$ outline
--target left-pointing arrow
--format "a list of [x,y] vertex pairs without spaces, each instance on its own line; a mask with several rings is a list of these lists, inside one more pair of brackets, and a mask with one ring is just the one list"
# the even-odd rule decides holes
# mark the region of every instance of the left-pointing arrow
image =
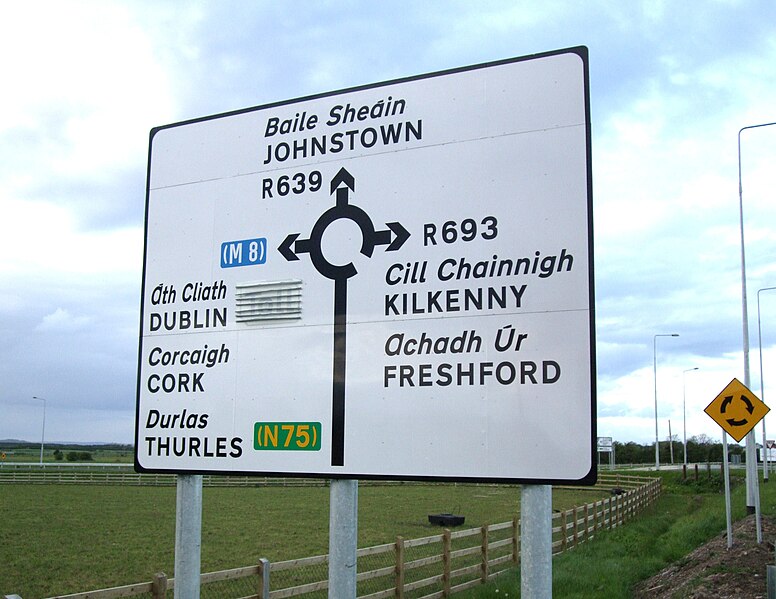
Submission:
[[299,260],[299,257],[297,256],[293,247],[296,240],[299,236],[299,233],[293,233],[288,235],[278,247],[278,250],[284,258],[288,261],[294,261]]

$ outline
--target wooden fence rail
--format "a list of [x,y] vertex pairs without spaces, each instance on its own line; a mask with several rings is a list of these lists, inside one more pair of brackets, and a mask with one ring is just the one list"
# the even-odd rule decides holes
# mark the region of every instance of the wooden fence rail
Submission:
[[[411,597],[421,599],[443,598],[481,584],[519,564],[520,557],[519,520],[475,528],[444,532],[436,535],[408,540],[398,537],[395,542],[358,550],[358,597],[362,599],[407,598]],[[661,492],[661,479],[635,476],[600,474],[597,487],[610,488],[611,496],[555,514],[552,518],[552,554],[564,552],[593,539],[599,531],[620,527],[657,500]],[[320,555],[301,559],[273,562],[263,559],[257,565],[203,574],[201,578],[203,594],[206,586],[231,581],[248,579],[256,593],[232,595],[241,599],[280,599],[305,596],[312,598],[326,597],[328,555]],[[174,579],[159,573],[149,582],[55,597],[49,599],[118,599],[142,595],[156,599],[165,599],[174,588]]]
[[[34,484],[91,485],[156,486],[175,486],[177,478],[175,474],[142,474],[131,471],[69,471],[61,469],[28,469],[26,470],[0,470],[0,484]],[[214,475],[203,475],[203,486],[251,487],[272,486],[328,486],[328,480],[299,478]]]
[[[109,470],[73,469],[37,467],[25,469],[0,469],[0,485],[9,484],[43,484],[88,485],[158,486],[175,486],[177,477],[173,474],[141,474],[127,469]],[[289,477],[268,477],[217,475],[203,475],[203,486],[244,487],[281,486],[288,487],[302,486],[306,487],[317,486],[328,486],[329,480]],[[626,489],[642,484],[643,478],[636,476],[617,474],[599,474],[599,484],[611,485]],[[428,484],[423,483],[396,481],[360,481],[360,485],[405,485]],[[487,482],[481,486],[494,486]]]

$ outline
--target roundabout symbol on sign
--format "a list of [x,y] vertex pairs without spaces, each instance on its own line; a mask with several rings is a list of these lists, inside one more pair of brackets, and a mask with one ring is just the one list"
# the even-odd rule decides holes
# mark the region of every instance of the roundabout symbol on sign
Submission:
[[[754,404],[744,394],[739,395],[739,400],[744,404],[744,408],[751,416],[754,412]],[[728,408],[732,403],[735,397],[731,395],[726,395],[723,400],[720,407],[720,414],[726,414]],[[733,418],[726,418],[726,422],[732,426],[743,426],[748,424],[748,419],[744,417],[739,419]]]
[[343,167],[331,181],[331,194],[336,193],[335,206],[325,211],[315,223],[308,239],[299,239],[300,233],[290,233],[277,249],[287,261],[298,261],[300,254],[309,254],[312,264],[321,275],[334,281],[334,332],[333,355],[332,422],[332,447],[331,460],[332,466],[344,466],[345,378],[346,358],[347,280],[357,274],[357,269],[352,262],[342,265],[334,265],[325,258],[322,248],[322,239],[327,228],[337,221],[344,219],[352,221],[359,227],[362,237],[360,253],[371,258],[377,245],[386,245],[385,251],[397,251],[411,235],[399,222],[386,223],[387,229],[376,231],[371,219],[363,209],[350,203],[349,193],[355,191],[355,178]]
[[703,410],[739,443],[769,411],[768,407],[753,393],[737,379],[733,379],[713,401]]

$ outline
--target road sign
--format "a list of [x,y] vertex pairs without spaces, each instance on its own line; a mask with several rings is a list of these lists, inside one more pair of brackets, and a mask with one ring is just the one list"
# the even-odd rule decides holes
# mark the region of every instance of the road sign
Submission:
[[613,448],[613,437],[597,437],[597,451],[602,452],[612,452]]
[[355,478],[592,482],[595,477],[595,393],[591,163],[587,50],[576,48],[335,92],[154,128],[150,142],[136,424],[136,468],[153,472],[219,472]]
[[734,439],[739,443],[770,410],[764,403],[739,380],[734,378],[712,402],[703,410]]

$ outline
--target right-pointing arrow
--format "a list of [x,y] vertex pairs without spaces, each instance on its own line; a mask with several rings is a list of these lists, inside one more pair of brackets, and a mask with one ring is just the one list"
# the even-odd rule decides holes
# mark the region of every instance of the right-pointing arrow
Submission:
[[404,243],[409,239],[410,233],[398,222],[387,223],[388,228],[393,232],[395,236],[393,240],[386,249],[386,251],[395,251],[401,248]]
[[374,232],[374,245],[387,245],[386,251],[395,251],[401,248],[402,246],[411,235],[399,222],[386,223],[388,229]]

